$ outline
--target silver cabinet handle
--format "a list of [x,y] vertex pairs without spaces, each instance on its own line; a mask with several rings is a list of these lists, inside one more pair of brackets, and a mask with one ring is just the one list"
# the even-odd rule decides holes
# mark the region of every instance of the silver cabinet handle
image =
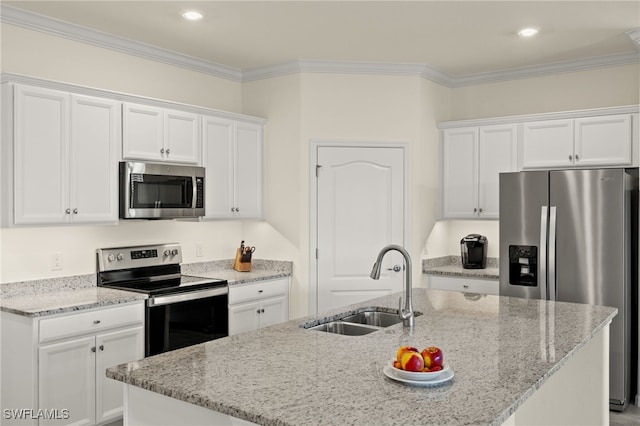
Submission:
[[477,208],[474,208],[473,211],[475,214],[477,212]]
[[100,345],[99,348],[101,351],[104,351],[104,345]]
[[164,148],[161,148],[160,153],[163,154],[164,154],[165,151]]
[[170,151],[170,150],[168,147],[166,150],[166,154],[169,155]]
[[479,208],[479,212],[482,213],[483,211],[483,209],[481,208]]
[[78,214],[78,209],[76,208],[74,208],[73,211],[74,214]]
[[463,288],[466,289],[470,288],[469,287],[469,285],[467,284],[463,284]]
[[70,214],[71,212],[69,208],[68,207],[65,211],[66,214]]
[[101,320],[95,320],[94,319],[93,324],[97,324],[96,325],[101,323]]
[[576,153],[575,158],[576,159],[574,160],[579,161],[579,157]]
[[398,263],[391,268],[387,268],[388,271],[400,272],[402,269],[402,268]]
[[573,156],[571,155],[569,155],[569,160],[572,160],[573,158]]
[[95,353],[96,351],[96,347],[95,346],[91,348],[91,352]]

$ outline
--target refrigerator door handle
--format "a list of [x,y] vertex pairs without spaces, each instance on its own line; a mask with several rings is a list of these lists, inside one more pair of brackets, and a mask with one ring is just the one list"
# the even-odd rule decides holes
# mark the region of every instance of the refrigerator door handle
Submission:
[[547,300],[547,242],[548,220],[548,206],[541,206],[540,229],[540,234],[539,257],[538,263],[539,267],[539,277],[538,281],[540,286],[540,299]]
[[556,251],[557,229],[557,219],[556,206],[551,206],[549,213],[549,230],[548,265],[548,269],[549,295],[550,295],[549,299],[554,301],[557,299],[556,278]]

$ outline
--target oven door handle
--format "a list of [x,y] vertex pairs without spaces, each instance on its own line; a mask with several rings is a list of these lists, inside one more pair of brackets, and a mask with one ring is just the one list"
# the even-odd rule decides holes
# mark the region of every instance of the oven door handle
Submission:
[[228,286],[211,289],[182,293],[170,295],[153,297],[148,300],[148,306],[150,307],[164,305],[186,301],[218,296],[228,294]]

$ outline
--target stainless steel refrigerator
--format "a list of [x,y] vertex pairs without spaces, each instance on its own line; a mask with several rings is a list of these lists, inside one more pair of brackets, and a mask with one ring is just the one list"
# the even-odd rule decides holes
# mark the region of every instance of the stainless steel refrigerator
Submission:
[[500,295],[611,306],[619,308],[610,328],[610,409],[618,411],[624,410],[629,402],[635,366],[630,365],[635,354],[637,311],[636,293],[637,283],[637,220],[638,169],[598,169],[592,170],[531,171],[500,174],[499,191],[500,279]]

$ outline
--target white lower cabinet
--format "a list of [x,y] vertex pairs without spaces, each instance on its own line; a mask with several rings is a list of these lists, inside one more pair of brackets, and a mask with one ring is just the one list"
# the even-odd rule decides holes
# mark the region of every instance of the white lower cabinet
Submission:
[[450,277],[435,275],[426,275],[427,287],[431,289],[453,291],[457,291],[467,293],[499,295],[499,281],[474,278],[458,277]]
[[[6,424],[55,425],[95,425],[108,423],[121,418],[123,410],[123,387],[121,383],[108,379],[105,374],[107,368],[144,357],[144,307],[141,302],[65,315],[32,319],[2,312],[2,406],[8,408],[22,408],[33,407],[43,411],[44,415],[32,416],[31,421],[5,418]],[[17,391],[9,396],[6,392],[12,389]],[[19,351],[19,357],[8,352]]]
[[289,279],[284,277],[279,279],[262,281],[241,285],[233,285],[229,287],[229,336],[245,332],[257,330],[261,328],[280,323],[288,320],[288,293]]

